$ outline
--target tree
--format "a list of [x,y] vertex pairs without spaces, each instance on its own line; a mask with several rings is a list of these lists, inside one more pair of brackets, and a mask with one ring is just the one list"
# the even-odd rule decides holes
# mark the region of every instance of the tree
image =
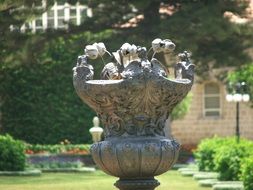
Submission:
[[246,82],[246,93],[250,94],[251,107],[252,106],[253,106],[253,73],[253,64],[251,63],[247,64],[246,64],[236,70],[232,72],[228,75],[228,81],[233,84],[235,84],[239,82]]
[[[153,39],[157,37],[170,38],[175,41],[178,46],[178,52],[188,48],[192,53],[199,72],[207,71],[211,67],[220,67],[226,65],[232,66],[248,62],[250,59],[247,55],[244,50],[252,47],[252,28],[247,25],[231,23],[228,19],[223,16],[225,12],[230,11],[236,14],[241,15],[245,14],[245,9],[248,5],[248,1],[238,0],[234,1],[226,0],[206,0],[192,1],[170,0],[153,0],[149,1],[141,0],[135,0],[113,1],[104,0],[80,1],[87,4],[93,9],[93,18],[88,18],[78,27],[72,26],[66,31],[48,31],[39,35],[23,34],[13,32],[9,32],[10,23],[16,26],[19,26],[29,19],[33,18],[45,10],[39,10],[35,8],[36,3],[42,0],[30,1],[24,1],[24,8],[20,9],[23,1],[15,0],[17,1],[5,1],[0,6],[1,16],[0,20],[1,26],[0,32],[2,36],[1,45],[1,63],[8,65],[14,64],[19,61],[23,63],[34,62],[33,52],[39,51],[43,51],[43,43],[58,36],[68,36],[86,31],[98,32],[107,29],[113,29],[115,33],[117,43],[127,41],[138,43],[144,46]],[[121,29],[118,27],[130,19],[141,14],[144,16],[136,28]],[[171,14],[159,14],[161,4],[170,9]],[[52,5],[52,1],[48,1],[46,9]],[[41,44],[41,45],[34,48],[34,44]],[[76,0],[67,1],[74,4]],[[34,51],[29,51],[32,46]],[[15,52],[15,57],[12,53]]]
[[[111,51],[118,49],[125,41],[139,45],[149,47],[152,40],[157,37],[172,39],[177,45],[176,54],[186,49],[192,52],[192,57],[198,72],[205,76],[207,71],[213,67],[221,67],[225,65],[234,66],[239,66],[244,63],[251,61],[245,50],[252,48],[252,27],[248,25],[239,25],[231,22],[223,16],[227,10],[243,16],[248,2],[241,0],[232,1],[228,0],[205,0],[193,1],[171,0],[129,0],[117,1],[101,0],[79,1],[87,4],[93,9],[93,17],[85,19],[80,26],[69,25],[68,30],[48,30],[43,33],[29,33],[9,32],[10,25],[19,26],[29,19],[33,19],[51,6],[53,1],[43,10],[36,9],[34,5],[41,0],[32,1],[6,0],[0,3],[0,51],[0,82],[1,105],[3,132],[12,132],[13,136],[23,138],[29,142],[36,143],[56,143],[64,138],[68,138],[75,143],[86,142],[91,140],[88,134],[88,128],[92,126],[91,119],[95,114],[80,101],[73,91],[71,69],[74,65],[77,56],[81,54],[85,45],[98,41],[104,41]],[[137,27],[121,28],[122,24],[139,15],[144,15],[143,19],[138,22]],[[168,8],[170,14],[159,13],[161,5]],[[103,65],[94,63],[97,75]],[[74,4],[76,0],[69,0],[68,2]],[[40,134],[44,138],[38,138]],[[35,138],[30,138],[31,134]]]
[[26,33],[21,33],[17,31],[11,32],[10,29],[11,25],[18,28],[27,21],[34,18],[38,15],[42,14],[52,3],[48,5],[45,9],[37,9],[35,5],[39,2],[42,2],[39,0],[31,1],[27,0],[23,1],[19,0],[4,0],[0,5],[0,25],[1,23],[0,33],[1,37],[0,42],[0,47],[1,51],[0,56],[0,64],[1,68],[8,67],[22,63],[27,63],[32,61],[28,60],[34,58],[30,55],[33,53],[29,50],[32,44],[36,44],[37,39],[33,38],[35,37],[30,34]]
[[39,14],[49,8],[53,4],[49,4],[44,10],[37,10],[35,4],[42,1],[4,1],[0,6],[0,27],[1,38],[0,47],[1,51],[0,62],[0,80],[1,122],[2,128],[0,128],[0,133],[8,133],[17,138],[22,139],[30,143],[48,143],[52,144],[57,143],[64,139],[69,139],[72,143],[92,142],[88,130],[92,125],[91,119],[96,114],[81,102],[74,91],[72,83],[72,67],[74,66],[77,55],[82,53],[82,43],[88,43],[88,41],[95,41],[100,39],[102,35],[98,33],[91,36],[90,32],[83,32],[78,35],[73,35],[66,31],[59,31],[49,30],[44,33],[21,33],[17,31],[10,32],[10,25],[19,27],[25,22],[36,17]]
[[[188,1],[174,0],[162,1],[156,0],[152,1],[138,0],[128,0],[135,9],[131,9],[129,13],[121,13],[124,15],[119,17],[117,22],[118,26],[126,22],[130,15],[132,17],[142,14],[144,17],[135,28],[129,28],[125,29],[115,28],[116,33],[112,42],[112,48],[116,44],[120,44],[126,41],[133,43],[140,44],[148,47],[153,39],[158,37],[171,39],[176,43],[177,47],[176,51],[177,53],[186,49],[192,52],[192,56],[198,75],[204,78],[209,76],[208,72],[214,68],[219,68],[227,66],[238,67],[245,64],[251,60],[247,52],[253,47],[252,40],[253,42],[253,28],[251,24],[239,24],[232,22],[225,16],[228,11],[234,14],[244,16],[246,13],[246,8],[249,6],[248,1],[210,0]],[[168,8],[170,14],[159,14],[159,10],[161,4]],[[94,8],[98,7],[101,15],[107,15],[110,13],[102,13],[104,9],[100,9],[99,5],[100,1],[91,1],[95,4]],[[108,26],[115,26],[115,22],[108,17],[108,23],[112,21]],[[111,5],[107,1],[103,1],[104,8]],[[180,115],[180,109],[176,109],[173,114]],[[226,76],[216,76],[222,80]]]

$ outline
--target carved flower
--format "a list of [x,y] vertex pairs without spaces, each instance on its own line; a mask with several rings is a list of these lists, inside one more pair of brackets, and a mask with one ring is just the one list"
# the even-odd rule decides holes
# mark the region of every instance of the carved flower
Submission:
[[99,43],[95,43],[93,44],[97,49],[100,56],[103,56],[104,55],[106,51],[106,47],[105,47],[104,43],[100,42]]
[[91,59],[96,59],[98,57],[99,53],[99,52],[96,46],[94,45],[87,45],[85,48],[85,54]]
[[152,41],[152,45],[153,51],[158,53],[162,51],[162,47],[161,46],[162,40],[158,38]]

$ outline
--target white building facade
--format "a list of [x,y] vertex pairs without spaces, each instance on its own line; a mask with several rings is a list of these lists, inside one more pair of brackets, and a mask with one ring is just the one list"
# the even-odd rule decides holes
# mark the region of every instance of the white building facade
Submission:
[[[53,6],[47,11],[37,18],[23,24],[20,29],[21,32],[33,32],[33,33],[46,30],[47,29],[67,29],[69,24],[70,23],[74,25],[80,25],[85,18],[87,17],[91,17],[92,15],[92,10],[86,5],[81,4],[78,2],[74,5],[72,5],[63,1],[55,1]],[[46,5],[46,0],[42,0],[41,4],[35,5],[37,9],[45,9]],[[10,29],[13,30],[18,29],[11,25]]]

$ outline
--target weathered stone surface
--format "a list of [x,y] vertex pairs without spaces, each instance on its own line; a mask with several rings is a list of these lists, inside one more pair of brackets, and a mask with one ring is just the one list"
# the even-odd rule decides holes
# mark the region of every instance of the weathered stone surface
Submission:
[[173,164],[177,159],[178,154],[179,146],[176,141],[164,138],[150,137],[141,137],[137,138],[129,137],[123,137],[121,138],[111,138],[107,140],[93,144],[91,148],[91,153],[93,156],[95,162],[98,163],[105,172],[111,175],[122,178],[147,178],[162,174],[171,168]]
[[[168,79],[168,73],[164,65],[154,58],[149,61],[147,55],[146,48],[125,43],[118,51],[112,54],[112,62],[108,63],[104,68],[101,75],[103,80],[92,80],[94,75],[93,68],[88,62],[88,58],[93,59],[97,56],[97,52],[104,54],[101,49],[96,51],[95,45],[89,47],[93,52],[87,51],[86,55],[80,56],[78,59],[77,65],[73,70],[73,83],[79,97],[95,111],[103,124],[105,140],[94,144],[91,148],[91,153],[96,164],[106,173],[121,178],[115,185],[122,190],[133,189],[153,189],[160,184],[153,177],[162,174],[171,168],[177,158],[179,150],[179,144],[174,140],[166,138],[164,130],[166,120],[175,106],[185,97],[190,90],[193,83],[193,76],[194,66],[189,59],[189,54],[185,52],[179,56],[181,60],[176,66],[175,79]],[[170,47],[174,50],[175,46],[170,40],[160,40],[155,45],[159,51]],[[171,46],[163,45],[167,43]],[[103,45],[104,53],[106,50]]]
[[212,179],[217,179],[219,176],[219,174],[215,172],[198,172],[200,173],[195,173],[193,177],[193,178],[197,180]]
[[156,187],[160,185],[160,184],[156,179],[152,178],[148,179],[141,179],[133,180],[135,179],[128,180],[130,179],[118,180],[114,185],[117,187],[121,190],[152,190],[156,188]]
[[244,190],[244,187],[242,182],[240,181],[222,181],[215,183],[213,186],[213,190]]
[[200,186],[207,187],[211,187],[219,181],[216,179],[205,179],[203,180],[199,180],[198,182]]

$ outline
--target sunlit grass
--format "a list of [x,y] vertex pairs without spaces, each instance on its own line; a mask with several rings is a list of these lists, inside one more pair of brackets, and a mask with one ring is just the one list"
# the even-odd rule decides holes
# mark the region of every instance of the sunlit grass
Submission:
[[[93,173],[45,173],[38,177],[8,177],[0,176],[0,189],[3,190],[107,190],[118,189],[112,185],[118,179],[107,175],[100,171],[97,171]],[[155,190],[211,190],[211,188],[205,188],[199,187],[197,182],[191,177],[184,177],[180,175],[177,171],[170,171],[156,178],[160,181],[161,185]]]

